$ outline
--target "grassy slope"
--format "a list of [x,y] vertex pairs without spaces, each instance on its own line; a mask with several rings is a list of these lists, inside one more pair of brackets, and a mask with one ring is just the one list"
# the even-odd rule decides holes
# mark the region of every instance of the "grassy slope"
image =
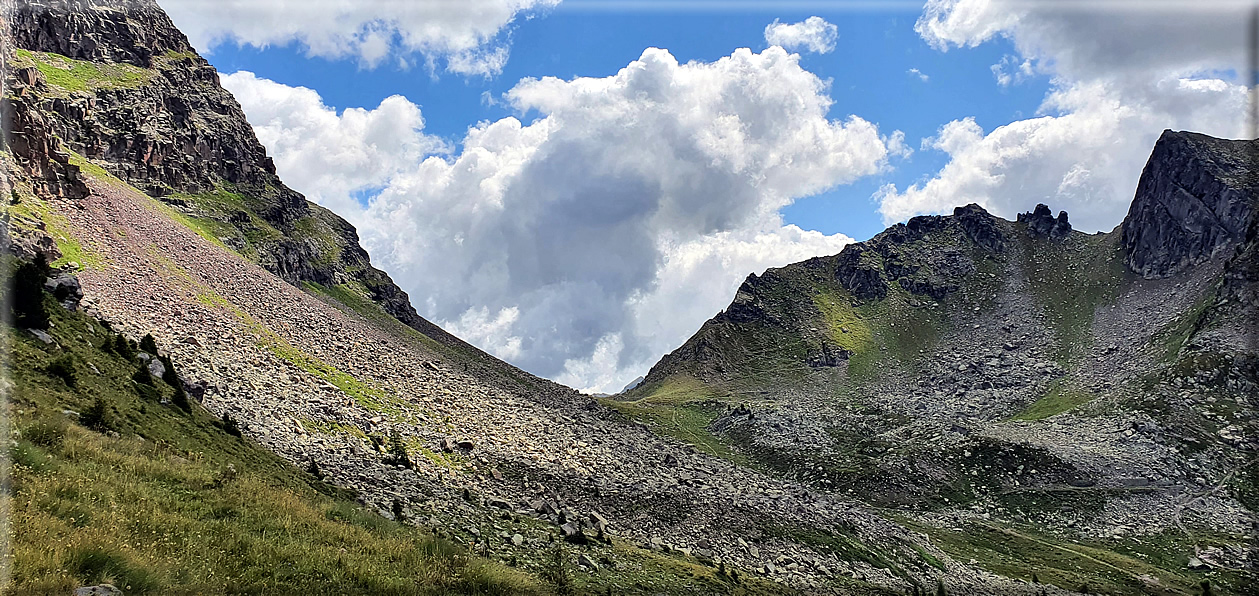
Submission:
[[[963,523],[962,527],[942,528],[920,524],[906,518],[898,518],[902,523],[929,536],[935,545],[959,560],[974,559],[980,567],[1004,576],[1060,586],[1065,589],[1081,591],[1086,585],[1092,593],[1106,594],[1187,595],[1200,593],[1197,587],[1205,573],[1184,571],[1195,542],[1173,533],[1137,538],[1113,539],[1095,543],[1082,543],[1042,533],[1032,526],[1003,525],[979,520]],[[1232,574],[1213,573],[1211,579],[1217,594],[1233,593],[1228,587],[1236,587],[1239,577]],[[1215,540],[1207,540],[1204,544],[1215,544]]]
[[[107,337],[101,326],[85,317],[64,311],[50,302],[58,348],[45,345],[26,334],[9,332],[12,346],[13,420],[24,435],[13,449],[11,491],[14,534],[14,590],[65,593],[76,586],[111,580],[131,593],[281,592],[466,593],[541,592],[535,580],[519,572],[477,559],[414,528],[397,524],[357,508],[345,493],[328,487],[252,442],[226,434],[206,412],[195,405],[191,414],[140,396],[130,378],[138,365],[95,347]],[[116,435],[99,433],[69,422],[62,410],[85,411],[97,396],[107,400]],[[68,353],[79,371],[77,389],[44,372],[49,362]],[[63,441],[45,439],[48,428],[64,427]],[[158,381],[166,397],[173,391]]]
[[105,88],[130,88],[139,87],[149,83],[156,74],[154,70],[142,68],[128,64],[98,63],[73,59],[56,54],[27,51],[19,48],[11,65],[16,68],[37,67],[56,96],[64,96],[79,92],[87,92]]

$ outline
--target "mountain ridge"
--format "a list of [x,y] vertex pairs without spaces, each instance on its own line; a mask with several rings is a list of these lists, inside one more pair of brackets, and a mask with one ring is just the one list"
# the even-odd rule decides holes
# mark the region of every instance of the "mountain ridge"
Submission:
[[[418,315],[406,295],[385,272],[373,267],[351,224],[284,185],[236,100],[220,85],[217,72],[189,44],[154,1],[70,0],[19,4],[10,22],[11,36],[19,54],[12,64],[16,81],[5,111],[11,115],[10,144],[34,177],[54,195],[80,199],[86,191],[73,160],[87,167],[98,166],[192,219],[206,235],[243,254],[295,286],[309,283],[359,294],[380,306],[391,316],[446,347],[449,360],[524,394],[569,391],[557,384],[526,373],[479,350]],[[58,76],[85,63],[63,64],[48,56],[131,65],[130,79],[95,72],[67,81]],[[82,87],[90,96],[73,93]]]

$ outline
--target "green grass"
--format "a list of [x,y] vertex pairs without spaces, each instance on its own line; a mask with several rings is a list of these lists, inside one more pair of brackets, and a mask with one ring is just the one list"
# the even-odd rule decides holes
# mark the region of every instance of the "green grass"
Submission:
[[813,297],[814,303],[822,315],[832,341],[841,348],[854,353],[864,353],[876,347],[874,333],[869,323],[851,304],[851,296],[845,292],[821,291]]
[[[1003,525],[983,521],[965,522],[959,527],[945,529],[898,518],[900,522],[929,536],[933,544],[957,560],[975,560],[977,566],[1003,576],[1030,581],[1034,573],[1041,583],[1054,585],[1069,590],[1077,590],[1087,584],[1094,593],[1105,594],[1179,596],[1199,593],[1195,589],[1203,574],[1186,571],[1187,553],[1193,551],[1192,545],[1165,535],[1109,541],[1105,543],[1083,543],[1044,534],[1029,526]],[[1219,586],[1238,585],[1239,576],[1216,573],[1211,581],[1221,593],[1234,593]]]
[[1214,288],[1194,303],[1188,311],[1180,315],[1177,319],[1158,331],[1153,338],[1155,345],[1161,348],[1163,362],[1171,363],[1175,361],[1180,351],[1195,331],[1203,315],[1215,300],[1216,293]]
[[[152,201],[163,213],[219,247],[236,252],[250,261],[258,262],[268,246],[284,239],[285,235],[257,214],[267,206],[264,200],[239,193],[228,187],[220,187],[210,191],[196,194],[174,193],[167,200],[171,202],[181,202],[190,207],[181,210],[156,199]],[[246,221],[233,222],[232,218],[240,218],[242,213]]]
[[125,186],[126,183],[111,174],[102,167],[84,157],[76,152],[70,151],[70,164],[78,167],[81,173],[100,181],[115,186]]
[[307,216],[294,223],[293,238],[313,244],[319,251],[319,255],[315,260],[315,265],[322,266],[334,264],[341,260],[344,249],[339,237],[336,237],[332,229],[317,217]]
[[323,421],[306,418],[301,418],[299,421],[305,429],[309,432],[331,435],[343,434],[352,436],[366,441],[368,438],[367,434],[358,427],[336,421]]
[[[78,586],[112,581],[129,594],[267,593],[491,594],[545,593],[536,580],[526,574],[475,557],[416,528],[390,522],[353,504],[347,492],[327,486],[248,440],[229,436],[214,424],[215,419],[196,405],[190,414],[140,396],[129,377],[138,365],[94,347],[106,338],[101,325],[81,315],[67,312],[49,302],[60,352],[8,329],[12,355],[13,398],[8,413],[23,436],[11,450],[12,590],[16,593],[68,593]],[[63,410],[83,411],[98,397],[108,400],[114,438],[64,421]],[[47,364],[64,353],[80,364],[77,391],[44,372]],[[89,361],[103,373],[98,376],[88,370]],[[172,390],[157,382],[165,396]]]
[[348,310],[368,320],[383,326],[396,333],[404,333],[404,328],[414,333],[419,334],[398,321],[377,304],[364,295],[366,290],[360,284],[350,283],[327,286],[311,282],[301,282],[301,288],[310,294],[329,299]]
[[29,51],[18,48],[13,65],[18,68],[34,67],[39,70],[50,87],[63,93],[87,92],[99,89],[135,88],[149,84],[156,75],[155,71],[121,63],[99,63],[73,59],[56,54]]
[[1070,410],[1093,400],[1096,396],[1085,391],[1071,387],[1063,378],[1053,381],[1045,395],[1011,418],[1015,420],[1034,421],[1045,419]]
[[652,426],[656,431],[693,445],[702,452],[738,463],[747,463],[745,458],[708,430],[713,420],[720,415],[724,407],[707,386],[692,377],[681,375],[675,375],[658,384],[646,396],[633,401],[624,401],[614,398],[599,398],[601,403],[615,409],[630,418]]
[[191,59],[195,60],[199,57],[197,53],[193,51],[180,52],[172,50],[169,50],[159,56],[159,60],[167,63],[184,61]]
[[11,217],[18,218],[12,225],[20,225],[21,219],[42,221],[47,234],[53,238],[62,256],[50,264],[55,268],[72,263],[77,263],[79,269],[98,268],[105,262],[100,255],[84,245],[72,232],[68,221],[50,205],[41,199],[29,195],[24,197],[18,205],[5,205]]
[[676,374],[668,377],[659,383],[652,386],[646,394],[629,403],[636,405],[680,405],[692,402],[708,400],[716,398],[717,394],[707,385],[695,378],[684,374]]
[[912,306],[910,301],[916,299],[898,286],[893,286],[885,300],[866,302],[852,310],[858,319],[865,322],[868,331],[856,332],[859,337],[867,332],[871,339],[850,358],[848,375],[850,386],[859,387],[880,377],[887,366],[914,367],[924,351],[930,351],[948,327],[947,319],[940,310]]

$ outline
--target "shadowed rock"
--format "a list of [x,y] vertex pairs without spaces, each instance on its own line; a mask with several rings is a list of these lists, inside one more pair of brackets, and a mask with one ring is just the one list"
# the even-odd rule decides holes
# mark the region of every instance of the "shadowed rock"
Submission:
[[1043,204],[1038,204],[1032,212],[1019,214],[1017,218],[1018,222],[1026,224],[1030,234],[1041,236],[1046,236],[1054,240],[1060,240],[1066,238],[1072,230],[1067,212],[1061,211],[1055,219],[1049,207]]
[[1145,166],[1129,213],[1123,224],[1121,242],[1125,252],[1125,262],[1131,270],[1148,278],[1170,276],[1210,259],[1242,241],[1253,214],[1257,177],[1253,167],[1253,153],[1259,149],[1257,142],[1218,139],[1195,133],[1164,131]]

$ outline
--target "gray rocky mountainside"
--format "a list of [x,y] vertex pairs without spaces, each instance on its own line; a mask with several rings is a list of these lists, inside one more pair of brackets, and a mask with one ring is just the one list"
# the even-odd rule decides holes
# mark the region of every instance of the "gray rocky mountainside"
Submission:
[[1010,223],[972,204],[950,215],[917,217],[829,257],[815,258],[747,278],[728,307],[652,368],[641,385],[617,397],[614,405],[680,436],[689,436],[809,485],[961,525],[977,520],[1032,524],[1057,534],[1116,548],[1183,535],[1186,568],[1246,570],[1246,581],[1254,580],[1256,515],[1259,510],[1259,301],[1256,296],[1258,142],[1218,139],[1194,133],[1165,131],[1153,150],[1124,223],[1111,233],[1087,235],[1071,229],[1068,215],[1041,205]]
[[[156,4],[148,0],[20,1],[6,5],[0,44],[4,72],[6,244],[20,257],[47,256],[58,284],[81,286],[82,298],[66,302],[136,340],[148,332],[175,363],[197,408],[235,420],[245,437],[355,495],[371,510],[427,528],[484,555],[544,577],[559,552],[579,593],[822,594],[1198,594],[1205,579],[1217,594],[1246,593],[1255,566],[1254,345],[1256,230],[1242,144],[1171,132],[1159,142],[1124,230],[1090,236],[1071,231],[1068,218],[1041,207],[1012,223],[971,206],[948,217],[918,218],[835,255],[750,277],[728,308],[624,395],[598,401],[519,372],[421,320],[386,275],[372,268],[351,225],[283,186],[237,104]],[[171,486],[190,499],[205,487]]]
[[[82,198],[88,191],[77,171],[80,160],[88,160],[189,218],[202,234],[242,254],[293,285],[309,284],[373,302],[390,315],[440,344],[460,365],[522,393],[565,390],[492,358],[419,316],[406,295],[385,273],[373,267],[352,225],[285,186],[234,98],[220,86],[217,71],[198,55],[161,9],[152,0],[59,0],[15,3],[9,25],[17,54],[9,65],[14,79],[10,96],[5,98],[6,129],[14,156],[42,193],[68,198]],[[107,66],[83,68],[84,63]]]

